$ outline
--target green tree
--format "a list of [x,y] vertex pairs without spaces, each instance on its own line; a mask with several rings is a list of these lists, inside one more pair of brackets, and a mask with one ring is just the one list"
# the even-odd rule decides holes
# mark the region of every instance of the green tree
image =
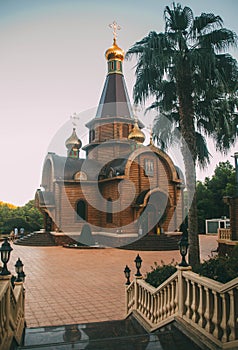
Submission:
[[151,32],[140,41],[134,44],[127,53],[127,57],[137,56],[136,81],[134,88],[134,97],[135,103],[144,103],[148,98],[155,96],[155,101],[150,107],[158,110],[158,116],[155,121],[153,132],[161,148],[167,148],[174,140],[175,131],[179,131],[176,136],[181,135],[181,150],[184,160],[186,180],[189,201],[188,226],[190,247],[189,252],[189,263],[193,266],[199,263],[200,259],[197,223],[196,189],[196,176],[195,167],[197,162],[202,166],[206,165],[209,159],[209,154],[204,135],[214,138],[218,150],[227,150],[234,143],[237,133],[236,125],[238,121],[238,117],[236,113],[237,101],[237,93],[238,69],[236,60],[226,53],[227,49],[237,46],[237,34],[223,27],[222,17],[204,13],[195,18],[193,12],[187,5],[183,9],[180,4],[173,3],[171,7],[166,6],[164,13],[165,25],[165,33]]
[[6,203],[0,203],[0,233],[9,233],[16,226],[19,230],[22,226],[26,232],[34,231],[35,230],[39,230],[43,225],[43,219],[42,215],[38,209],[34,207],[34,200],[30,200],[28,203],[21,207],[15,207]]
[[219,162],[215,169],[214,174],[211,178],[206,177],[204,183],[200,182],[197,183],[197,197],[198,219],[198,226],[199,232],[204,232],[205,228],[204,224],[206,219],[216,218],[220,218],[223,216],[229,217],[229,209],[228,205],[223,202],[223,197],[228,196],[235,196],[235,191],[236,183],[235,170],[229,161],[224,162]]

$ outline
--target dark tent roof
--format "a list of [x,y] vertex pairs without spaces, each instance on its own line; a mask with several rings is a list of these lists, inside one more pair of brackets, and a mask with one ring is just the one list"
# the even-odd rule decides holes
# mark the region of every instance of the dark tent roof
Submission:
[[98,175],[101,169],[101,167],[100,163],[94,160],[90,159],[76,159],[59,156],[55,154],[48,154],[46,161],[50,158],[53,164],[53,169],[54,179],[57,180],[70,180],[74,179],[74,175],[79,171],[84,171],[87,175],[88,180],[96,180],[98,179]]
[[128,94],[125,81],[123,75],[115,73],[116,74],[109,74],[107,75],[103,90],[95,118],[112,117],[125,117],[130,119],[134,117],[133,116],[131,105]]

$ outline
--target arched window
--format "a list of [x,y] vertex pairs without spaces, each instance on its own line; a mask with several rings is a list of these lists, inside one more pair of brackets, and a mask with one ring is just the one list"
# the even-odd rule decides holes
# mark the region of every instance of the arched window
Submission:
[[89,142],[92,142],[95,138],[95,130],[93,129],[91,129],[89,133]]
[[107,203],[107,207],[106,218],[106,222],[108,223],[112,223],[113,221],[112,206],[112,199],[110,198],[108,198]]
[[76,204],[76,220],[78,221],[82,220],[86,220],[87,218],[87,206],[85,201],[80,199]]

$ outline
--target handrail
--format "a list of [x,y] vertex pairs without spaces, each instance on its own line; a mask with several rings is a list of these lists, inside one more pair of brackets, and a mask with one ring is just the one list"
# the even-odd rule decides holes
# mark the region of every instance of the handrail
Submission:
[[140,285],[147,285],[147,289],[153,293],[151,294],[155,294],[161,290],[170,283],[174,280],[176,279],[177,275],[177,271],[172,275],[165,281],[160,285],[158,287],[154,287],[148,283],[144,280],[142,279],[138,279],[137,282]]
[[191,267],[181,267],[177,266],[177,271],[159,287],[155,288],[147,283],[142,279],[134,279],[130,285],[126,288],[126,308],[127,316],[132,313],[151,331],[159,328],[175,319],[180,319],[186,322],[197,331],[222,348],[224,344],[230,344],[238,347],[238,277],[224,284],[199,275],[191,271]]
[[158,328],[158,325],[162,324],[166,321],[169,316],[171,320],[176,313],[178,305],[177,300],[177,295],[178,273],[176,272],[166,281],[158,287],[156,288],[152,286],[147,283],[142,279],[135,279],[127,288],[127,315],[134,311],[146,321],[149,326],[151,330]]
[[225,284],[211,279],[207,277],[201,276],[191,271],[185,271],[184,270],[183,275],[185,278],[189,278],[190,280],[200,284],[204,286],[209,287],[215,291],[219,293],[222,293],[227,292],[232,289],[236,287],[238,287],[238,277],[226,283]]
[[10,349],[13,339],[19,344],[20,344],[23,332],[25,325],[25,294],[23,284],[22,282],[15,283],[14,289],[11,282],[10,276],[4,279],[0,279],[0,350]]

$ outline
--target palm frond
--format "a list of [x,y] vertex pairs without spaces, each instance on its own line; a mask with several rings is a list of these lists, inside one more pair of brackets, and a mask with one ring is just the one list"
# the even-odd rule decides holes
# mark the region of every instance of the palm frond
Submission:
[[179,141],[177,130],[177,125],[178,125],[177,121],[178,117],[174,114],[170,114],[166,115],[165,113],[161,114],[160,114],[155,118],[153,128],[153,135],[154,137],[157,141],[157,143],[163,151],[168,149],[168,147],[173,145],[174,144]]
[[181,31],[185,33],[193,23],[193,13],[191,9],[189,7],[185,6],[184,8],[179,4],[172,3],[172,9],[170,9],[167,5],[164,11],[165,27],[165,31],[167,32],[174,31]]
[[221,17],[220,16],[216,16],[212,13],[202,13],[201,15],[194,18],[193,26],[192,30],[193,34],[193,38],[196,38],[197,36],[198,35],[217,28],[221,28],[223,24],[223,21]]
[[210,154],[207,147],[207,143],[205,138],[200,133],[196,132],[195,137],[196,135],[196,145],[197,157],[198,163],[201,168],[205,168],[209,163]]
[[209,33],[202,35],[198,38],[199,42],[201,48],[214,48],[219,54],[219,52],[223,52],[231,47],[236,47],[237,45],[237,34],[232,31],[225,28],[220,28],[222,29],[214,30]]

